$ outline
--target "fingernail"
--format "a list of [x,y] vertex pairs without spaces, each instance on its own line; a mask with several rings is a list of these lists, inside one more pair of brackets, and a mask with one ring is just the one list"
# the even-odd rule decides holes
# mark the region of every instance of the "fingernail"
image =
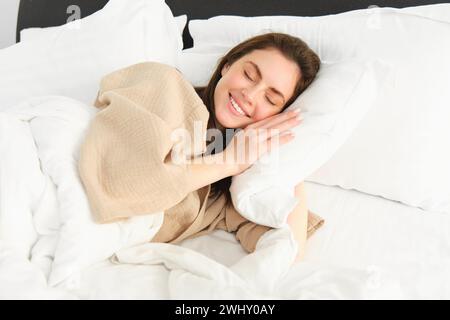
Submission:
[[301,112],[301,109],[297,109],[293,110],[293,111],[297,114]]

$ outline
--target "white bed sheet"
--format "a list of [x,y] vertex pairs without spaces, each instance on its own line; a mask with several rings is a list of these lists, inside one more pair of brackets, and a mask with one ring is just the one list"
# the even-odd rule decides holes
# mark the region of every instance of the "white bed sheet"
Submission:
[[[281,298],[292,299],[304,298],[319,299],[330,299],[341,298],[360,299],[362,291],[374,290],[379,293],[373,298],[450,299],[450,216],[428,212],[389,200],[356,191],[306,182],[309,206],[312,210],[326,219],[326,224],[309,239],[304,261],[294,266],[279,284],[277,291]],[[74,283],[74,294],[81,298],[96,298],[167,299],[169,295],[167,283],[170,271],[163,266],[117,265],[105,261],[84,271],[78,283]],[[181,245],[195,250],[229,267],[245,255],[240,246],[232,235],[220,230],[209,235],[184,241]],[[360,273],[357,277],[354,272]]]
[[311,183],[307,183],[309,208],[326,218],[326,224],[309,240],[305,261],[312,262],[320,262],[364,269],[370,274],[368,286],[382,286],[381,270],[388,270],[399,282],[408,299],[450,298],[450,215],[432,213],[397,202],[351,190]]

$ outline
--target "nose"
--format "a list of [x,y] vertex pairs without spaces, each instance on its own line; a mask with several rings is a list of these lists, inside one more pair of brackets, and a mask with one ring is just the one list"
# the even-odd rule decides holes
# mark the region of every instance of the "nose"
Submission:
[[244,88],[242,91],[242,95],[246,104],[253,107],[255,99],[256,98],[257,90],[256,86],[251,86],[253,87]]

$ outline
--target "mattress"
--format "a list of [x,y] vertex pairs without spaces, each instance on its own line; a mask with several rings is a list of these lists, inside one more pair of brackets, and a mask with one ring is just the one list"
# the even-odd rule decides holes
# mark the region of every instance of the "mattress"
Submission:
[[[352,190],[306,182],[306,189],[310,209],[325,218],[326,224],[309,239],[304,260],[293,266],[277,286],[277,293],[283,299],[363,299],[362,293],[372,290],[378,294],[373,298],[441,299],[450,298],[450,252],[449,244],[450,216],[432,213],[389,200]],[[104,261],[84,270],[77,283],[73,283],[73,289],[60,292],[65,298],[144,299],[169,299],[168,279],[170,270],[163,265],[137,265],[115,264],[109,261]],[[217,229],[212,234],[193,239],[185,240],[181,245],[199,252],[227,266],[232,265],[245,255],[233,235]]]

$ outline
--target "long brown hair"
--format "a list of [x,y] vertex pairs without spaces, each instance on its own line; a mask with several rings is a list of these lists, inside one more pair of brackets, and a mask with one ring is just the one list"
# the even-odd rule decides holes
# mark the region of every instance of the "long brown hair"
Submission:
[[[220,128],[222,132],[223,142],[224,147],[227,143],[225,130],[218,123],[215,115],[214,94],[217,84],[221,78],[221,71],[225,65],[231,65],[236,61],[255,50],[272,48],[278,50],[288,59],[297,63],[301,72],[301,77],[295,87],[293,96],[287,101],[282,110],[289,106],[313,81],[320,67],[320,59],[314,51],[310,49],[306,43],[297,37],[282,33],[267,33],[249,39],[239,44],[230,50],[219,62],[209,82],[206,87],[196,88],[197,92],[203,101],[210,113],[208,128]],[[227,201],[231,201],[231,197],[229,189],[231,184],[231,177],[227,177],[212,184],[211,189],[211,195],[218,197],[225,193]]]

